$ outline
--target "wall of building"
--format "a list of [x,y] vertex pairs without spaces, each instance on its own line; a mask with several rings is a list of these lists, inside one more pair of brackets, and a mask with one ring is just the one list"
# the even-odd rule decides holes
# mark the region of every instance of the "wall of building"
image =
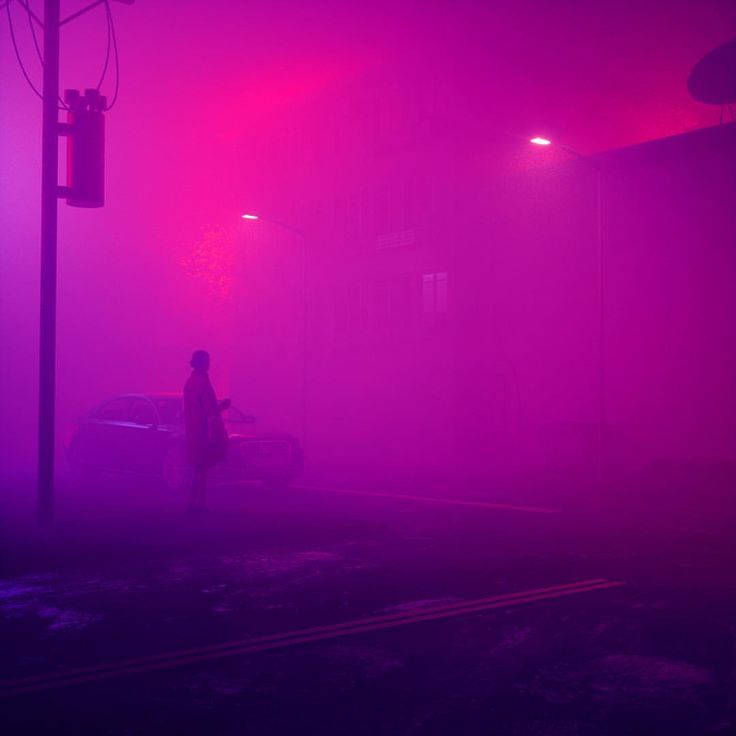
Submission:
[[656,458],[668,462],[733,462],[736,458],[736,211],[736,126],[730,124],[626,150],[605,158],[604,203],[607,377],[610,427],[624,445],[618,456],[642,463]]
[[[549,471],[586,483],[595,480],[599,459],[598,436],[603,397],[605,471],[612,479],[667,457],[733,460],[736,430],[734,248],[726,233],[734,233],[733,131],[705,132],[599,157],[592,163],[603,166],[602,221],[604,321],[601,325],[596,167],[571,155],[541,153],[519,136],[493,136],[480,125],[468,126],[467,108],[444,78],[407,85],[427,94],[404,99],[394,77],[376,74],[309,104],[274,133],[275,147],[262,152],[259,188],[266,210],[306,230],[303,244],[287,233],[269,230],[269,255],[251,256],[249,300],[239,306],[247,347],[239,374],[267,413],[306,438],[308,462],[315,472],[346,477],[481,477]],[[303,342],[300,255],[303,245],[307,266],[307,340]]]

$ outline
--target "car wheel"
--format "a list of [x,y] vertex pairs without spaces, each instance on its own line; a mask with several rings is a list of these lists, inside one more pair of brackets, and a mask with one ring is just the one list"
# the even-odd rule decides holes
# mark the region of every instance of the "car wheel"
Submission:
[[184,490],[190,486],[192,481],[192,470],[186,459],[183,447],[175,445],[168,448],[164,456],[162,467],[162,480],[165,487],[170,490],[175,491],[180,491]]

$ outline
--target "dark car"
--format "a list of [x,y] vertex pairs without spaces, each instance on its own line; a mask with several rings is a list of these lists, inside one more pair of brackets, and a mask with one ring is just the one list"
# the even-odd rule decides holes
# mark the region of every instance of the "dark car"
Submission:
[[[177,490],[188,487],[192,471],[186,460],[184,441],[183,401],[181,394],[128,394],[112,398],[86,414],[71,426],[67,436],[66,447],[67,458],[77,477],[90,478],[103,471],[133,474],[160,478],[167,487]],[[285,486],[303,470],[302,448],[296,438],[286,433],[260,432],[255,427],[255,419],[232,406],[222,414],[230,437],[226,460],[217,466],[213,473],[234,480],[258,480],[271,487]]]

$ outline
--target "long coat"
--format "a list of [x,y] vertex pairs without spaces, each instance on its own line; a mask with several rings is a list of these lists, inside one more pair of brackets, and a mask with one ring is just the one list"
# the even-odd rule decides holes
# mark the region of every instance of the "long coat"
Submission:
[[206,372],[194,370],[184,386],[184,412],[187,458],[190,464],[195,466],[210,465],[222,458],[222,438],[217,436],[220,432],[220,426],[224,430],[215,393]]

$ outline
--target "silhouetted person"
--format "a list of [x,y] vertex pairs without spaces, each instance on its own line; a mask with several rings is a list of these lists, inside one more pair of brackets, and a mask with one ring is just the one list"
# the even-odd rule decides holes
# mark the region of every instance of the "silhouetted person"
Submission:
[[210,356],[205,350],[198,350],[193,353],[190,364],[193,370],[184,387],[184,411],[187,457],[194,470],[190,509],[195,510],[203,508],[209,467],[225,458],[227,450],[227,435],[220,413],[230,406],[229,398],[218,402],[208,375],[210,364]]

